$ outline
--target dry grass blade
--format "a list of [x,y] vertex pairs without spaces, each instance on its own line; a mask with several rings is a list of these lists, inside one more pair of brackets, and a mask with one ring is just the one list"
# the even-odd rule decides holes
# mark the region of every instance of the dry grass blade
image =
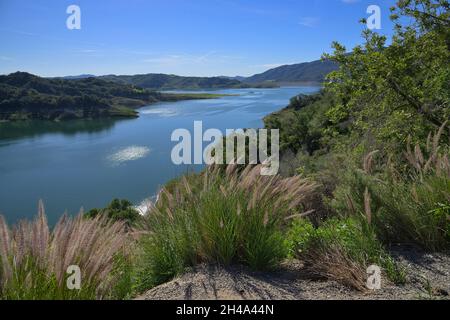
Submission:
[[296,214],[286,217],[285,220],[290,220],[298,218],[304,218],[315,212],[317,210],[309,210],[305,212],[300,214]]
[[364,268],[346,255],[340,248],[332,246],[328,248],[326,253],[311,250],[305,258],[306,260],[307,268],[309,272],[317,276],[340,282],[347,286],[355,289],[359,291],[366,291],[367,289],[365,285],[366,274]]
[[364,205],[365,213],[368,224],[371,224],[372,219],[371,200],[370,194],[368,188],[366,187],[364,194]]
[[364,171],[368,174],[370,174],[372,170],[373,159],[374,155],[378,153],[379,151],[377,150],[375,150],[371,152],[364,157],[363,167]]
[[411,138],[408,139],[407,150],[405,153],[405,156],[408,161],[421,176],[429,172],[434,170],[438,175],[442,174],[446,174],[450,170],[448,164],[448,158],[446,154],[440,154],[440,149],[439,142],[445,129],[447,125],[448,121],[445,121],[442,125],[434,135],[430,133],[428,136],[426,146],[426,150],[429,155],[427,160],[425,157],[419,145],[417,143],[414,148],[414,153],[411,149],[410,144]]
[[2,287],[5,283],[12,275],[10,260],[9,262],[11,244],[10,237],[10,231],[3,216],[0,216],[0,262],[2,265],[2,276],[0,279],[0,287]]

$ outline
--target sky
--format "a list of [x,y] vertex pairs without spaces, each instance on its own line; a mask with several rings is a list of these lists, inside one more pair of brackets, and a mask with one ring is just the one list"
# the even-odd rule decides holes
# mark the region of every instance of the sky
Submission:
[[[60,76],[86,74],[102,75],[113,74],[167,73],[188,76],[249,76],[283,64],[291,64],[316,60],[325,52],[331,52],[331,41],[339,41],[349,49],[362,43],[361,33],[364,27],[357,21],[370,15],[366,12],[369,5],[378,5],[381,9],[381,29],[376,31],[389,36],[393,27],[389,20],[389,7],[394,4],[395,0],[94,0],[0,0],[0,75],[18,71],[24,71],[43,76]],[[68,30],[66,22],[70,15],[66,11],[70,4],[79,6],[81,13],[81,29]]]

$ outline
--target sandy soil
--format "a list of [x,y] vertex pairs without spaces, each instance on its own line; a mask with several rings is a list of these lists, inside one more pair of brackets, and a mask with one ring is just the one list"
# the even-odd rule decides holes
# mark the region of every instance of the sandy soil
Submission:
[[178,278],[150,290],[137,298],[141,300],[199,300],[203,299],[234,300],[248,299],[257,300],[300,300],[373,299],[450,299],[450,254],[427,254],[411,248],[399,247],[392,250],[393,256],[406,268],[407,276],[407,283],[402,286],[396,286],[384,281],[380,290],[364,292],[359,292],[348,288],[336,282],[317,279],[312,278],[304,269],[301,261],[291,261],[284,264],[278,271],[269,273],[253,272],[242,266],[223,268],[218,266],[204,265],[199,266]]

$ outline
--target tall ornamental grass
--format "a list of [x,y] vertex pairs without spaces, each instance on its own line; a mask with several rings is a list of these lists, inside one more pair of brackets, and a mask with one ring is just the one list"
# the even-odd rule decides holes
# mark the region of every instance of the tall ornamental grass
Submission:
[[385,244],[400,243],[411,243],[430,251],[445,250],[450,248],[450,164],[449,160],[450,152],[447,145],[439,143],[447,123],[445,123],[434,135],[430,135],[424,146],[417,145],[413,148],[408,144],[405,154],[406,160],[402,166],[396,165],[389,161],[377,167],[373,166],[374,151],[365,158],[363,170],[355,170],[348,172],[341,186],[336,190],[333,205],[338,212],[344,215],[349,215],[361,217],[373,225],[378,236]]
[[184,177],[177,183],[173,183],[169,189],[163,189],[156,205],[148,215],[146,233],[141,238],[141,250],[138,277],[138,289],[143,290],[169,280],[189,267],[202,263],[212,263],[226,266],[235,263],[247,265],[255,269],[270,269],[276,267],[277,263],[286,256],[286,248],[284,244],[284,234],[290,218],[304,213],[304,204],[312,195],[316,187],[314,183],[299,176],[288,178],[277,176],[267,177],[260,174],[261,166],[248,166],[243,169],[235,164],[225,168],[217,166],[210,167],[201,174]]
[[[113,223],[102,217],[87,219],[81,214],[74,218],[63,216],[51,232],[49,227],[42,203],[40,203],[38,217],[33,221],[22,221],[12,228],[7,225],[4,218],[0,215],[0,299],[108,299],[123,298],[127,295],[130,285],[128,251],[130,243],[129,237],[124,231],[124,223]],[[71,273],[67,273],[68,267],[74,265],[79,266],[81,273],[81,289],[69,290],[66,282]]]

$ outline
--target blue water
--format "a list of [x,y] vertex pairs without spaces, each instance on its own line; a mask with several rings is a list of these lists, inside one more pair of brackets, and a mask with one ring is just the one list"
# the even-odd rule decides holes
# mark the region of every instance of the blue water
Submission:
[[104,207],[114,198],[125,198],[137,205],[155,194],[164,183],[188,171],[199,169],[189,166],[176,166],[172,164],[170,155],[173,147],[176,143],[171,141],[172,131],[178,128],[184,128],[193,132],[194,121],[203,120],[203,129],[214,128],[220,129],[259,128],[263,126],[262,117],[286,106],[290,98],[300,93],[310,93],[320,89],[315,87],[287,87],[275,89],[242,89],[209,91],[213,93],[233,94],[238,96],[229,96],[211,100],[196,100],[154,104],[140,109],[140,117],[132,120],[79,120],[56,123],[41,121],[6,123],[0,123],[0,211],[11,224],[22,218],[32,218],[36,213],[39,199],[43,200],[50,223],[54,223],[66,211],[70,214],[76,214],[82,206],[87,210],[96,207]]

